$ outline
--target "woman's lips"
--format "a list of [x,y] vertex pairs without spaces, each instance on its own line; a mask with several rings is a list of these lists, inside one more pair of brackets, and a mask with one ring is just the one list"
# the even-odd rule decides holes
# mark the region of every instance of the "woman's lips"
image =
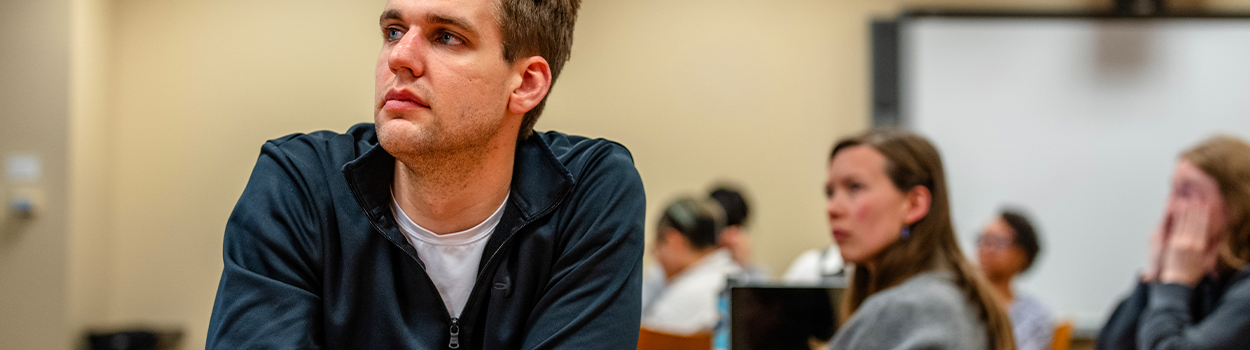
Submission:
[[832,233],[834,240],[838,242],[840,244],[846,240],[849,236],[849,232],[845,230],[838,229],[834,229]]

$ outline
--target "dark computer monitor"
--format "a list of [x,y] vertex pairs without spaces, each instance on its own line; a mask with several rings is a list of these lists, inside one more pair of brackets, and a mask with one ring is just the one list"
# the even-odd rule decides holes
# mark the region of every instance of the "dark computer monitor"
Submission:
[[829,342],[838,326],[839,308],[844,288],[828,286],[752,285],[730,287],[730,304],[730,349],[735,350],[805,350],[811,348],[811,344]]

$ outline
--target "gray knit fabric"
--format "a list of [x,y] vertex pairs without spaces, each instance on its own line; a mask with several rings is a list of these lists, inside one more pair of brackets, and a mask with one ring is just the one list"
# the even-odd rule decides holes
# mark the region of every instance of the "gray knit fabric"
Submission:
[[854,315],[839,329],[829,348],[863,350],[886,349],[928,349],[983,350],[989,349],[985,325],[978,316],[978,308],[954,285],[951,272],[927,272],[912,277],[900,285],[883,290],[869,297]]

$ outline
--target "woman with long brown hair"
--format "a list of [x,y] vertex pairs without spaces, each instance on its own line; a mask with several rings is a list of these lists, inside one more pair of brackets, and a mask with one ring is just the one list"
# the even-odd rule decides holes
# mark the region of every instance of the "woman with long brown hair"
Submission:
[[1250,144],[1231,136],[1214,136],[1181,154],[1176,164],[1164,218],[1151,239],[1148,265],[1139,277],[1139,282],[1133,293],[1119,305],[1104,327],[1098,339],[1098,349],[1117,350],[1140,349],[1250,349],[1250,270],[1246,267],[1250,258]]
[[996,301],[988,284],[968,262],[959,248],[951,222],[948,197],[942,163],[936,148],[921,136],[901,130],[875,130],[838,141],[831,153],[826,188],[828,221],[845,261],[855,265],[843,305],[844,321],[832,343],[832,349],[988,349],[1011,350],[1015,349],[1010,322],[1000,303]]

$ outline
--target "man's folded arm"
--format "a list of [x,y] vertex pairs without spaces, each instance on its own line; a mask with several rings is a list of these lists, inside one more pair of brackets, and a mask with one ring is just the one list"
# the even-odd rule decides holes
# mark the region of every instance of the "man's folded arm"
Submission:
[[641,262],[644,245],[645,196],[642,183],[627,150],[613,143],[598,161],[591,163],[567,201],[565,209],[574,214],[561,234],[565,243],[554,263],[551,280],[546,292],[537,304],[527,323],[531,325],[521,349],[636,349],[641,315]]
[[322,342],[322,329],[320,256],[322,221],[312,201],[314,190],[297,169],[308,169],[307,164],[300,164],[274,142],[268,142],[264,146],[246,187],[227,222],[223,246],[224,266],[212,313],[206,349],[235,349],[254,348],[277,349],[320,349]]

